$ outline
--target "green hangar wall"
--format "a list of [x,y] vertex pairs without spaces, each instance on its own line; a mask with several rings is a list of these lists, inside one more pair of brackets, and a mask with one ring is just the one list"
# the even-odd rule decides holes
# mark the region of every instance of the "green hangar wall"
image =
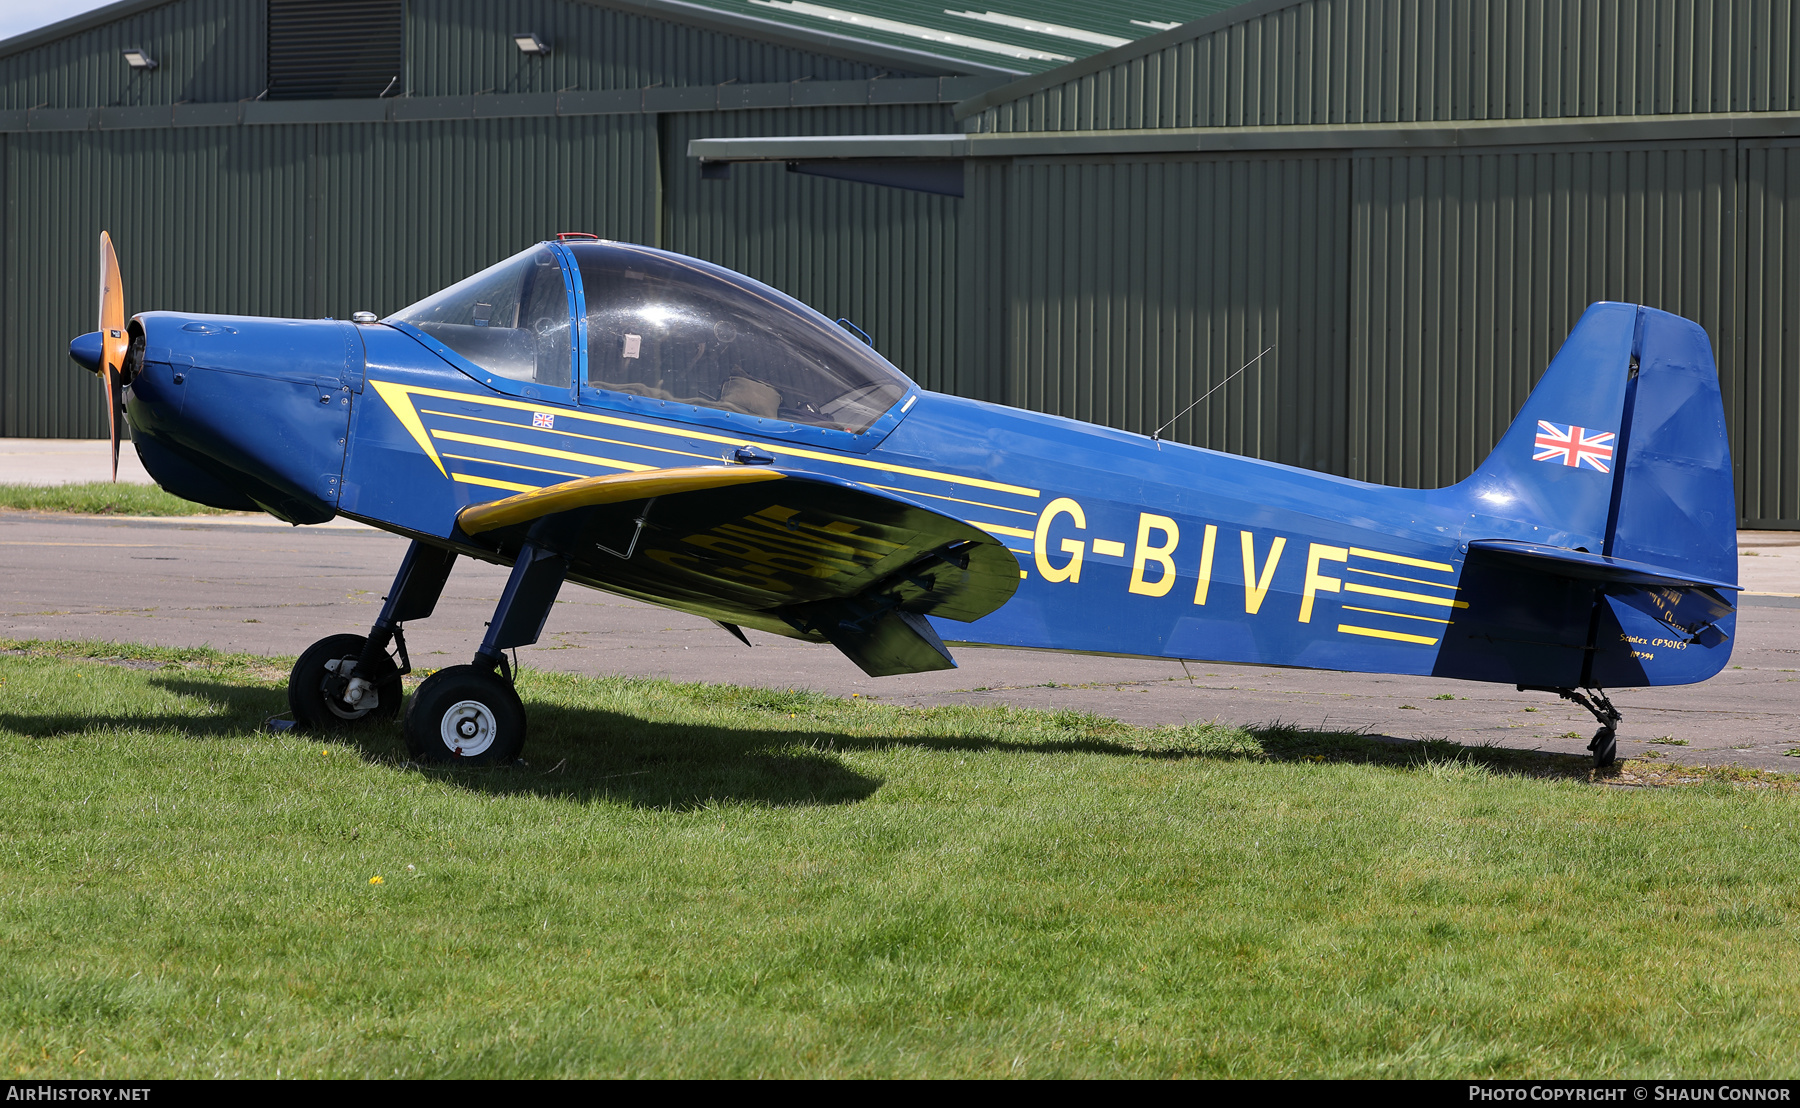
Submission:
[[[690,135],[942,132],[953,125],[949,106],[1017,74],[656,0],[527,0],[505,4],[455,0],[128,0],[4,44],[0,62],[0,196],[6,330],[0,338],[0,436],[87,437],[105,433],[99,390],[66,357],[68,339],[94,327],[97,235],[110,230],[120,251],[128,308],[343,317],[358,309],[388,313],[543,237],[575,229],[709,257],[776,284],[874,334],[888,356],[928,385],[947,386],[953,359],[957,201],[757,168],[724,183],[704,181],[684,150]],[[521,55],[511,36],[528,28],[552,46],[548,57]],[[121,58],[132,47],[147,52],[157,68],[133,70]]]
[[[1367,480],[1416,487],[1462,479],[1492,447],[1587,304],[1604,299],[1642,302],[1699,320],[1713,340],[1728,408],[1741,519],[1747,526],[1800,528],[1800,14],[1784,0],[1261,0],[994,90],[959,105],[966,186],[959,282],[966,301],[959,385],[986,397],[1147,433],[1173,418],[1172,438]],[[1220,389],[1233,372],[1270,344],[1275,351]]]

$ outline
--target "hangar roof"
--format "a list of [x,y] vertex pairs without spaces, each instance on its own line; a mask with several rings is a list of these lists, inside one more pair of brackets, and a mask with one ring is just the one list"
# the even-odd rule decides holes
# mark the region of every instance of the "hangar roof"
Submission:
[[[792,37],[808,47],[857,56],[889,57],[896,65],[936,72],[940,67],[918,65],[929,58],[943,63],[942,71],[1025,75],[1042,72],[1236,6],[1246,0],[1125,0],[1116,8],[1069,0],[983,0],[979,4],[947,5],[944,0],[573,0],[683,22],[713,23],[752,37]],[[0,42],[0,58],[36,47],[172,2],[168,0],[120,0]]]
[[964,130],[986,132],[1119,130],[1447,122],[1499,119],[1564,119],[1800,110],[1800,24],[1791,4],[1771,5],[1764,0],[1717,0],[1704,4],[1657,0],[1611,5],[1602,17],[1592,5],[1546,5],[1538,0],[1488,0],[1484,3],[1344,4],[1329,0],[1246,0],[1230,9],[1009,83],[956,106]]
[[1026,73],[1039,73],[1234,7],[1246,0],[1121,0],[1114,4],[1095,4],[1078,0],[983,0],[967,4],[949,0],[696,0],[699,4],[721,11],[769,19],[800,28],[825,31],[894,46],[926,50],[943,56]]

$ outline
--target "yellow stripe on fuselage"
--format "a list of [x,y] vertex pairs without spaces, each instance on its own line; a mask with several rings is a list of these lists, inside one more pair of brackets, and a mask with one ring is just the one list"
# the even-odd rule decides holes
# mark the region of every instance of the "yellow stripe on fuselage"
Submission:
[[883,485],[871,482],[859,482],[871,488],[916,496],[947,500],[991,510],[1034,516],[1038,514],[1029,509],[1012,508],[941,494],[929,493],[918,490]]
[[1468,602],[1410,592],[1381,588],[1346,581],[1342,586],[1344,592],[1385,597],[1446,607],[1463,608],[1469,607]]
[[1353,557],[1362,557],[1390,563],[1443,572],[1452,572],[1454,567],[1450,564],[1408,557],[1360,548],[1352,548],[1348,552]]
[[1454,589],[1459,587],[1449,582],[1439,582],[1370,570],[1350,566],[1345,570],[1348,572],[1423,585],[1429,587],[1440,587]]
[[1436,638],[1378,629],[1341,624],[1336,628],[1339,632],[1367,637],[1427,645],[1434,645],[1440,640]]
[[[436,462],[436,452],[421,430],[412,430],[419,418],[410,397],[424,396],[526,412],[550,412],[558,417],[626,428],[638,431],[734,446],[741,446],[754,435],[724,436],[687,427],[669,428],[636,420],[550,404],[525,402],[464,392],[370,380],[372,384]],[[804,449],[781,443],[764,443],[760,445],[779,454],[928,479],[1037,499],[1042,493],[1036,489],[962,475]],[[395,404],[395,395],[403,399],[403,404]],[[585,456],[568,455],[579,460]]]
[[1341,608],[1346,611],[1355,611],[1398,618],[1439,623],[1449,625],[1452,621],[1448,619],[1374,609],[1345,604]]
[[452,479],[457,482],[517,492],[532,492],[541,487],[487,478],[466,474],[460,472],[452,475]]
[[443,458],[472,462],[480,464],[547,474],[562,479],[578,479],[589,475],[555,470],[513,462],[502,461],[494,459],[444,452]]
[[1019,538],[1034,539],[1036,535],[1033,531],[999,525],[976,520],[964,520],[969,524],[995,535],[1005,535]]
[[[689,458],[703,459],[710,462],[720,461],[719,457],[680,450],[670,447],[663,447],[595,436],[585,435],[575,432],[556,429],[539,429],[534,426],[533,430],[589,441],[669,453]],[[421,413],[461,420],[525,430],[525,425],[516,422],[499,420],[434,409],[421,409]]]
[[430,432],[434,438],[455,442],[484,446],[569,461],[583,462],[631,472],[642,472],[660,468],[644,464],[629,462],[506,440],[435,429]]

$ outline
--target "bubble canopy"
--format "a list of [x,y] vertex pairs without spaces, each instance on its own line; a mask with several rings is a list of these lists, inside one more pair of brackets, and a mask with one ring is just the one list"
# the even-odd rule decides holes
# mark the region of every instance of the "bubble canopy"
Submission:
[[[855,434],[867,430],[909,392],[911,382],[880,355],[814,310],[773,288],[717,266],[663,251],[620,243],[583,241],[535,246],[405,309],[389,320],[416,330],[486,373],[513,381],[568,388],[573,374],[582,395],[659,402],[658,407],[725,413]],[[579,297],[566,296],[560,253],[579,276]]]

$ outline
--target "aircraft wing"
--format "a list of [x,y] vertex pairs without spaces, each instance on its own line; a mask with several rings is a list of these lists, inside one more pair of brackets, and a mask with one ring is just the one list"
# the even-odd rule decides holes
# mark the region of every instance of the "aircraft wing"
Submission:
[[512,560],[527,541],[569,559],[568,576],[583,583],[708,617],[735,632],[739,625],[834,644],[872,676],[950,668],[955,664],[925,615],[970,622],[992,612],[1012,596],[1021,578],[1015,555],[980,529],[904,498],[825,475],[768,466],[725,465],[675,468],[579,479],[466,508],[457,516],[458,540]]

